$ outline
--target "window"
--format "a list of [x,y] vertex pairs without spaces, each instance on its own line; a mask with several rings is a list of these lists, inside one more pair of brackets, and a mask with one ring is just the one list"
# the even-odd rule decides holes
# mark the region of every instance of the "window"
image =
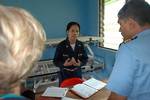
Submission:
[[147,2],[150,4],[150,0],[144,0]]
[[118,19],[117,14],[121,7],[124,5],[125,1],[126,0],[106,0],[104,6],[104,47],[105,47],[113,49],[118,49],[119,44],[122,42],[122,37],[120,32],[119,31],[119,24],[117,23]]
[[[100,6],[105,6],[104,7],[103,10],[101,8],[100,11],[103,11],[104,9],[104,12],[100,14],[100,16],[101,14],[100,19],[105,19],[102,21],[103,20],[99,20],[101,21],[100,28],[103,27],[103,31],[99,31],[102,33],[104,33],[102,34],[104,35],[100,34],[100,37],[103,38],[103,46],[107,48],[115,49],[117,50],[119,46],[119,44],[123,41],[122,38],[121,33],[119,31],[119,27],[120,27],[118,23],[117,24],[118,19],[117,14],[118,12],[124,4],[125,4],[126,0],[105,0],[104,1],[104,5],[101,4],[101,2],[100,3]],[[147,1],[150,5],[150,0],[144,0]],[[98,0],[102,2],[103,0]]]

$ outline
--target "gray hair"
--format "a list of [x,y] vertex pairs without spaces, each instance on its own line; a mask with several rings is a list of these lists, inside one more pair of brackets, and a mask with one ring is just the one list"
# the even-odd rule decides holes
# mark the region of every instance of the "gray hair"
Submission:
[[42,51],[44,47],[44,44],[46,40],[46,36],[44,30],[39,22],[29,13],[23,9],[19,8],[12,7],[8,7],[0,5],[0,89],[4,89],[11,86],[11,85],[16,83],[18,82],[28,74],[32,70],[33,66],[32,66],[34,61],[36,61],[41,55]]
[[138,24],[142,26],[146,24],[150,24],[150,5],[146,2],[142,0],[131,0],[127,2],[121,9],[118,14],[118,16],[120,19],[124,19],[131,18],[137,22]]

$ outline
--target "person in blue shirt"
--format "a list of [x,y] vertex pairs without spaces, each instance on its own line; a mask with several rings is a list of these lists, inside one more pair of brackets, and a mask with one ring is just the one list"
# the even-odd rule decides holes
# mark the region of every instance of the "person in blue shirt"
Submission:
[[42,53],[46,39],[45,31],[44,30],[40,23],[27,11],[21,8],[4,6],[0,5],[0,100],[29,100],[28,98],[21,96],[20,97],[22,79],[23,81],[32,71],[34,62],[38,60]]
[[85,65],[87,61],[88,58],[87,55],[85,48],[83,43],[77,39],[78,36],[80,31],[80,27],[79,23],[75,22],[69,22],[67,25],[66,31],[67,33],[67,38],[59,43],[56,49],[55,55],[53,60],[55,65],[60,68],[59,79],[59,83],[60,83],[64,80],[68,78],[76,77],[81,78],[82,78],[81,66]]
[[108,100],[150,100],[150,5],[146,2],[143,0],[132,0],[128,2],[121,8],[121,9],[118,14],[118,22],[120,25],[120,33],[121,31],[123,38],[124,36],[124,41],[120,46],[116,56],[116,60],[111,74],[108,81],[107,87],[111,92],[111,93]]

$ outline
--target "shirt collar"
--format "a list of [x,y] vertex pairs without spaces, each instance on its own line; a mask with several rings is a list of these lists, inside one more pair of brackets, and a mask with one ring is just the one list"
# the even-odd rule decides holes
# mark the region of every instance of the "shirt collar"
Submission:
[[139,36],[143,36],[147,34],[150,34],[150,28],[148,29],[146,29],[136,35],[136,36],[141,37]]

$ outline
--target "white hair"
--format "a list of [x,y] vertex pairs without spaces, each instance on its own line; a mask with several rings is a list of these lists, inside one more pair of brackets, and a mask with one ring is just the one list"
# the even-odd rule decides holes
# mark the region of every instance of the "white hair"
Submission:
[[32,70],[33,66],[32,66],[34,61],[36,61],[41,55],[42,51],[44,47],[44,44],[46,40],[46,38],[44,30],[40,23],[29,13],[26,11],[20,8],[10,7],[8,7],[0,5],[0,89],[4,89],[15,83],[19,81],[27,75]]

